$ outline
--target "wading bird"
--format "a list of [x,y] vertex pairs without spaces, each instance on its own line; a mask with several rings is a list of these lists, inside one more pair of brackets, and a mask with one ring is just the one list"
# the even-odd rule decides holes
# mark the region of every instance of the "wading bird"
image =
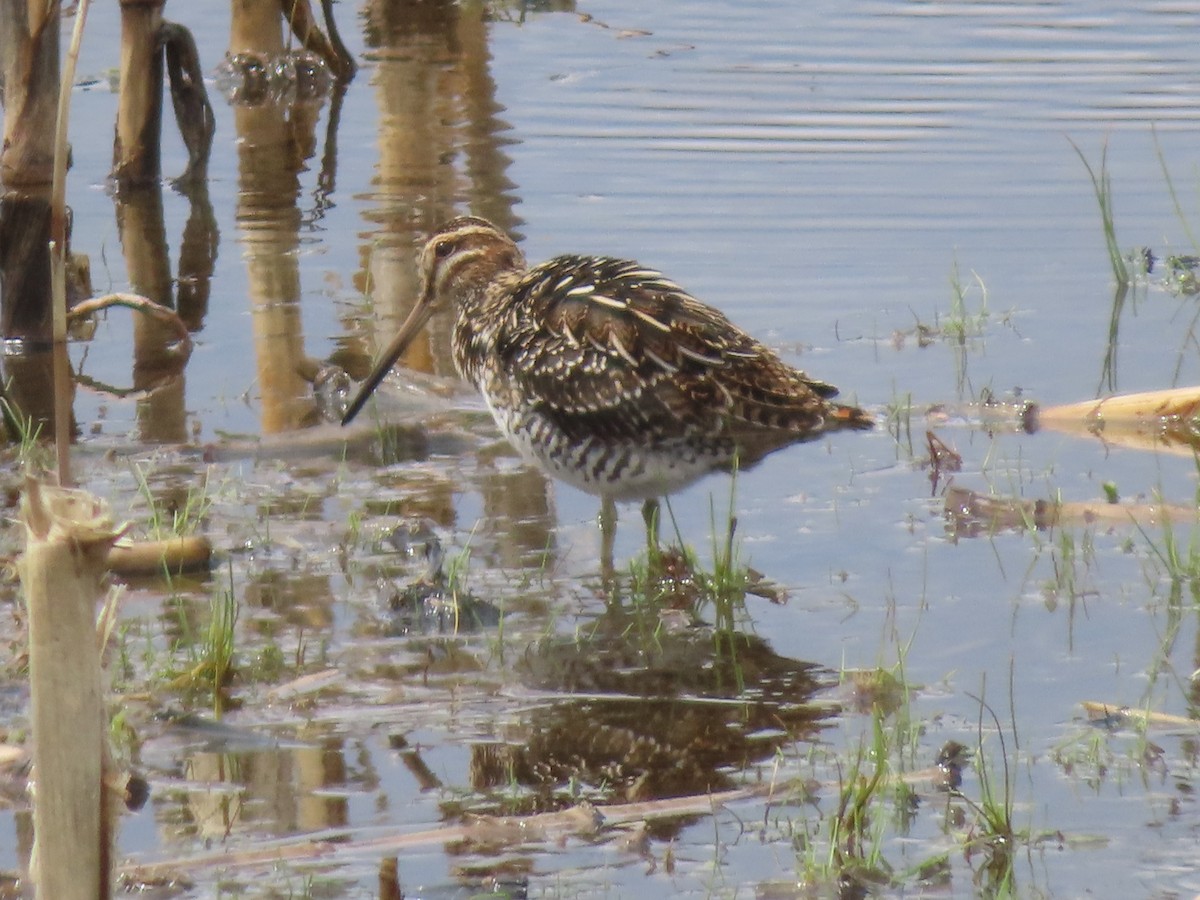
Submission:
[[610,560],[615,501],[643,500],[648,527],[653,528],[657,499],[687,485],[710,471],[751,466],[772,451],[840,429],[869,429],[874,423],[864,410],[833,401],[838,389],[785,364],[776,354],[658,272],[630,260],[565,254],[530,268],[513,239],[485,219],[468,216],[451,219],[427,240],[420,254],[421,293],[411,311],[346,410],[341,423],[350,422],[435,310],[453,309],[452,350],[457,372],[480,392],[502,432],[523,457],[556,478],[601,497],[606,559]]

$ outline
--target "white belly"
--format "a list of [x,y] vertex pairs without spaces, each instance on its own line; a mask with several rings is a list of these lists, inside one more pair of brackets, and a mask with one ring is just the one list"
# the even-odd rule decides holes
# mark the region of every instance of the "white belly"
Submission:
[[673,493],[713,470],[727,464],[733,452],[717,442],[700,442],[679,440],[666,444],[603,441],[592,437],[574,441],[544,418],[527,410],[519,411],[496,407],[485,396],[490,410],[503,434],[525,459],[553,477],[586,492],[619,500],[645,500]]

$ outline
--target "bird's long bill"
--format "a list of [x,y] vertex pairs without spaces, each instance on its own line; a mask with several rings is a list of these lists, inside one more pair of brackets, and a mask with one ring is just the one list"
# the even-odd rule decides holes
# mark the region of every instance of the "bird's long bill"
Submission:
[[402,324],[395,336],[382,353],[368,376],[361,384],[358,392],[342,417],[341,424],[346,426],[355,418],[371,395],[391,369],[429,318],[434,306],[423,297],[417,303]]

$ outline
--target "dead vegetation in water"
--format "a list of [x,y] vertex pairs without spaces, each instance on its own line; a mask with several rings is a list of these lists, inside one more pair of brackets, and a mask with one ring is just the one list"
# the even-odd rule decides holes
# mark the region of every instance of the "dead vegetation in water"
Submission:
[[[598,806],[584,804],[557,811],[518,816],[472,815],[467,822],[402,834],[378,836],[370,829],[337,829],[324,831],[318,839],[302,835],[237,850],[224,850],[123,867],[118,874],[128,890],[169,881],[187,882],[207,869],[234,870],[288,862],[334,862],[443,845],[456,855],[478,852],[494,855],[538,845],[560,845],[569,839],[596,842],[630,838],[659,821],[713,816],[752,803],[765,803],[768,807],[787,806],[826,791],[845,790],[837,783],[818,784],[809,779],[768,782],[723,791],[640,802]],[[892,785],[872,784],[863,800],[899,785],[929,791],[954,790],[946,786],[961,783],[963,770],[969,765],[970,753],[959,745],[946,747],[931,767],[901,774]]]
[[1198,516],[1195,507],[1162,503],[1138,503],[1066,501],[1056,498],[1032,500],[985,495],[962,487],[952,486],[944,492],[944,508],[948,532],[956,537],[973,537],[1011,530],[1048,530],[1059,527],[1101,526],[1158,527],[1163,524],[1194,522]]

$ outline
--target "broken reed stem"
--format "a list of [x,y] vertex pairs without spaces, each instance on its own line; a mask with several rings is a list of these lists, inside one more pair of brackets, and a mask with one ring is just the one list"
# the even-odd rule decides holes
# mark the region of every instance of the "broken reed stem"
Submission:
[[71,92],[90,0],[80,0],[77,8],[72,36],[60,81],[55,131],[54,156],[51,202],[51,217],[53,312],[53,339],[55,343],[65,342],[66,336],[65,263],[66,234],[65,186],[68,155],[68,130]]
[[206,537],[191,535],[156,541],[127,542],[123,540],[113,546],[107,557],[107,566],[114,574],[125,576],[161,574],[165,571],[175,574],[208,568],[212,558],[212,544]]
[[1111,396],[1106,398],[1042,408],[1037,411],[1037,424],[1052,427],[1083,424],[1094,427],[1112,423],[1126,423],[1134,425],[1160,426],[1173,422],[1185,422],[1195,419],[1200,413],[1200,387],[1192,386]]
[[55,439],[59,485],[70,485],[70,395],[69,362],[66,356],[66,209],[65,198],[68,151],[67,141],[71,92],[90,0],[79,0],[71,41],[60,80],[55,133],[50,225],[52,332],[54,351]]
[[90,900],[111,897],[114,818],[111,812],[112,795],[104,789],[107,732],[96,631],[96,603],[106,569],[105,556],[117,535],[106,506],[85,492],[62,489],[29,478],[21,502],[21,516],[25,529],[25,551],[20,564],[22,590],[28,613],[28,634],[35,775],[34,820],[36,844],[33,874],[38,898],[58,900]]
[[1140,709],[1131,708],[1126,705],[1096,701],[1081,701],[1081,705],[1091,721],[1106,720],[1112,728],[1122,727],[1143,730],[1153,727],[1161,729],[1179,731],[1185,733],[1194,733],[1200,725],[1196,720],[1182,716]]
[[186,325],[176,312],[141,295],[129,293],[113,293],[79,302],[68,314],[67,319],[73,319],[89,315],[114,306],[121,306],[150,316],[171,326],[183,350],[189,352],[191,347],[190,336]]
[[[308,0],[281,0],[281,9],[290,29],[305,48],[322,59],[336,78],[344,80],[353,76],[357,67],[353,59],[342,43],[339,36],[332,40],[326,37],[317,24]],[[336,35],[336,26],[331,14],[326,23],[331,32],[331,36]]]
[[123,1],[119,3],[121,16],[121,30],[117,121],[114,136],[112,176],[120,188],[157,184],[160,173],[160,152],[163,62],[158,33],[162,20],[163,0],[140,2]]
[[929,413],[928,420],[934,425],[948,422],[953,418],[964,418],[974,427],[1018,430],[1032,434],[1044,429],[1065,433],[1096,436],[1108,443],[1135,449],[1163,450],[1190,456],[1200,447],[1200,386],[1184,387],[1116,395],[1103,398],[1053,406],[1041,406],[1035,403],[1004,401],[968,404],[958,409],[939,407]]

